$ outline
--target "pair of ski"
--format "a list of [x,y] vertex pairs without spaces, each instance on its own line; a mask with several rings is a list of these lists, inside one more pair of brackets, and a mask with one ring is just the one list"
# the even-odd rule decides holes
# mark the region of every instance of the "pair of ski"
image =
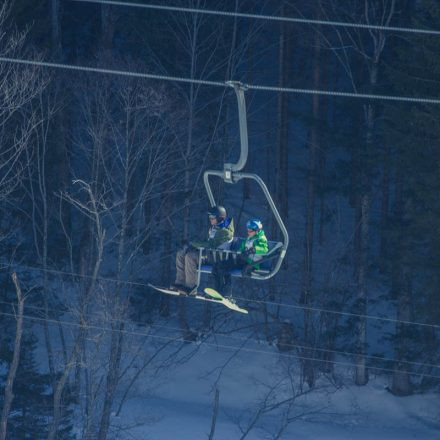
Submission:
[[[248,314],[247,310],[239,307],[234,301],[221,295],[219,292],[214,289],[210,288],[205,288],[204,291],[208,296],[204,296],[199,294],[188,296],[188,297],[200,300],[221,304],[234,311],[246,314]],[[187,296],[177,291],[149,284],[149,286],[159,292],[171,295],[178,296]]]

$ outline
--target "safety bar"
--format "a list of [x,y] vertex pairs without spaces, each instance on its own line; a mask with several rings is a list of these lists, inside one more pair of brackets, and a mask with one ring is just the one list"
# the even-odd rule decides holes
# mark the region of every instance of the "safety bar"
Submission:
[[[210,265],[214,265],[219,262],[231,260],[236,263],[243,252],[234,250],[220,249],[214,249],[199,247],[197,249],[199,253],[197,275],[197,287],[199,287],[201,279],[201,273],[209,273],[202,269],[202,265],[206,264],[205,257],[211,257],[207,264]],[[254,263],[261,264],[265,262],[280,257],[276,255],[282,248],[282,243],[277,243],[277,246],[272,249],[267,253],[261,255],[262,259]],[[256,269],[245,276],[248,277],[258,279],[264,279],[269,278],[276,273],[266,269]]]

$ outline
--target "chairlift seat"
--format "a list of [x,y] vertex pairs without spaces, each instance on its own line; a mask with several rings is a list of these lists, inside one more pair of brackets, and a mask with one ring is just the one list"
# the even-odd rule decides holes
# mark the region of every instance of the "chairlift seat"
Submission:
[[[258,263],[260,267],[259,269],[255,269],[252,273],[263,275],[269,274],[273,268],[274,262],[276,262],[278,255],[282,248],[283,243],[275,241],[268,241],[268,253],[264,254],[262,260]],[[240,255],[239,249],[241,244],[245,239],[236,236],[232,242],[229,250],[213,249],[204,249],[203,254],[210,257],[211,260],[218,261],[224,261],[230,259],[237,259],[237,256]],[[213,268],[212,264],[201,264],[200,269],[200,273],[212,273]],[[232,269],[228,271],[230,275],[238,277],[243,277],[241,269]]]

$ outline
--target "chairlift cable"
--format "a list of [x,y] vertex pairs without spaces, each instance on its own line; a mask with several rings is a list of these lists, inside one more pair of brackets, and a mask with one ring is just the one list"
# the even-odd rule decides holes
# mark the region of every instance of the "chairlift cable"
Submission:
[[[274,306],[314,312],[319,313],[325,313],[337,315],[382,321],[400,324],[413,325],[436,329],[440,329],[440,325],[436,324],[431,324],[414,321],[407,321],[391,318],[364,314],[360,314],[348,312],[325,309],[314,307],[297,305],[274,301],[260,300],[234,296],[234,299],[247,302]],[[13,268],[17,269],[21,268],[62,275],[87,279],[94,278],[90,275],[86,275],[78,273],[27,265],[19,265],[5,264],[0,267],[0,269]],[[119,280],[113,278],[101,277],[97,277],[96,280],[117,283],[124,285],[130,285],[149,288],[147,283]]]
[[[168,81],[203,85],[217,87],[226,87],[225,81],[217,81],[187,78],[185,77],[154,74],[113,69],[85,66],[62,63],[58,63],[35,60],[6,57],[0,57],[0,62],[4,62],[8,63],[60,69],[104,74],[145,79]],[[357,99],[372,100],[381,100],[395,102],[403,102],[427,104],[440,104],[440,98],[430,98],[390,95],[359,93],[313,89],[296,88],[272,86],[247,84],[242,84],[249,90],[286,93],[312,95],[331,96]]]
[[83,3],[93,3],[118,6],[148,9],[153,10],[160,10],[172,12],[192,13],[237,18],[241,18],[290,23],[330,26],[335,27],[356,28],[370,30],[432,35],[440,36],[440,30],[414,28],[390,26],[378,25],[362,23],[346,22],[327,20],[308,19],[306,18],[280,16],[260,14],[245,13],[207,9],[183,7],[166,5],[148,4],[133,2],[128,2],[113,0],[70,0]]
[[[340,354],[346,356],[362,356],[369,359],[390,362],[396,362],[396,359],[359,353],[349,352],[338,350],[322,348],[311,346],[295,344],[283,343],[283,346],[288,347],[327,353]],[[217,338],[221,337],[238,340],[247,341],[251,341],[256,343],[260,342],[257,339],[253,338],[234,335],[228,335],[212,331],[208,334]],[[436,368],[440,369],[440,365],[403,360],[399,359],[399,362],[420,367]],[[30,309],[42,311],[46,311],[58,313],[64,313],[64,311],[53,308],[48,308],[41,306],[26,305],[26,309]],[[161,324],[148,324],[148,326],[159,329],[176,330],[180,331],[182,328]],[[18,303],[4,301],[0,301],[0,304],[11,305],[9,306],[18,307]],[[108,321],[114,323],[122,322],[123,319],[108,318]],[[138,325],[143,325],[145,322],[130,320],[130,323]],[[92,311],[91,316],[102,316],[98,313],[93,313]],[[268,325],[265,323],[259,323],[255,325]]]
[[[22,314],[22,318],[26,319],[66,326],[77,327],[114,333],[114,332],[129,335],[185,343],[189,343],[217,348],[231,349],[253,353],[263,354],[271,356],[294,358],[302,360],[307,360],[317,362],[323,362],[346,367],[356,367],[357,365],[352,363],[336,361],[331,361],[324,359],[302,356],[294,354],[275,353],[265,350],[260,350],[235,346],[226,344],[216,344],[203,341],[188,341],[181,337],[175,338],[168,336],[154,335],[138,331],[124,330],[105,327],[94,325],[82,324],[46,318],[40,318]],[[384,371],[393,373],[397,372],[404,373],[411,375],[440,379],[440,376],[403,370],[392,368],[369,366],[365,367],[371,370]],[[16,318],[16,314],[4,312],[0,312],[0,315]],[[363,355],[363,357],[368,357]]]

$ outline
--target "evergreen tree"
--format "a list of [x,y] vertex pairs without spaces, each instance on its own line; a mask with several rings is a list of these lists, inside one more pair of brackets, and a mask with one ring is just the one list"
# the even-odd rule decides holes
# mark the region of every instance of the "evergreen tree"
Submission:
[[[36,351],[39,342],[30,325],[26,319],[20,353],[19,363],[14,383],[13,392],[14,396],[8,421],[7,432],[7,439],[14,440],[28,439],[33,440],[46,439],[48,432],[53,411],[52,406],[53,398],[51,378],[49,374],[42,372],[36,358]],[[3,403],[5,384],[13,354],[15,333],[15,319],[8,315],[14,313],[11,305],[14,301],[9,274],[1,276],[2,291],[0,311],[8,314],[2,317],[0,324],[0,407]],[[63,419],[58,434],[58,440],[69,440],[75,438],[72,432],[72,422],[73,400],[68,389],[65,393]],[[25,315],[29,316],[32,312],[31,308],[27,310],[25,304]]]

